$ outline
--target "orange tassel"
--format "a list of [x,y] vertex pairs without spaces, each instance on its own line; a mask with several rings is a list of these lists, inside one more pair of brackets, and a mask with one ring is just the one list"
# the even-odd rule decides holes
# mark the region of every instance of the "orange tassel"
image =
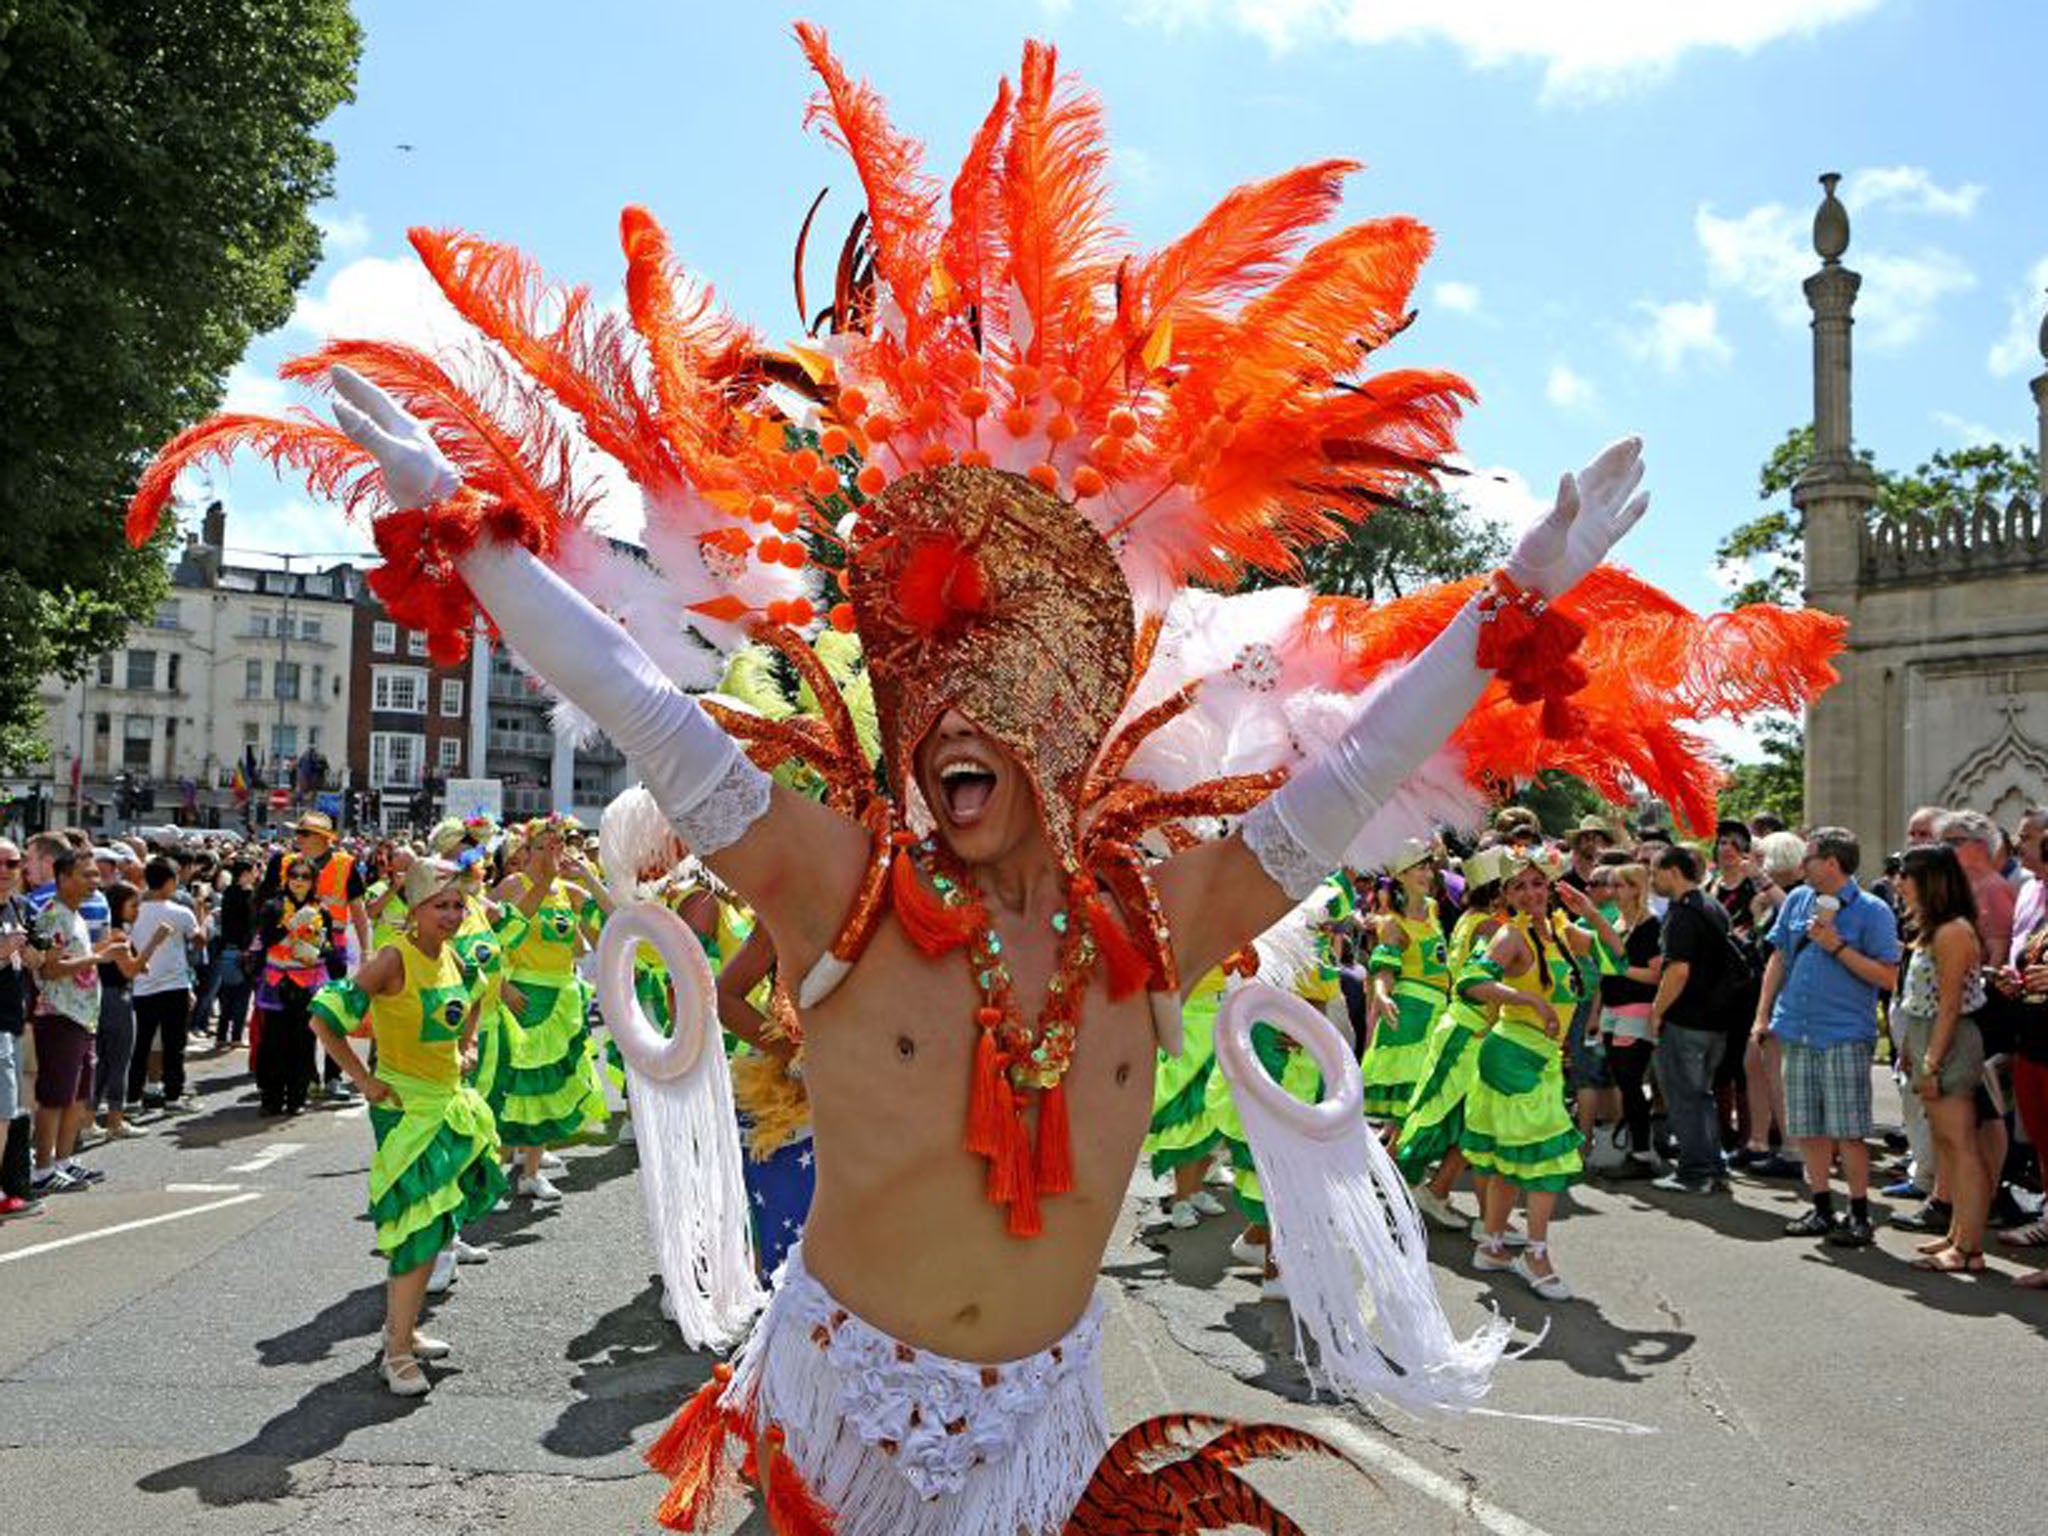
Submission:
[[685,1468],[704,1461],[706,1446],[723,1436],[723,1414],[718,1401],[731,1377],[730,1367],[715,1367],[714,1376],[694,1394],[644,1454],[644,1460],[654,1470],[669,1478],[676,1478]]
[[1007,1085],[993,1028],[983,1026],[976,1048],[965,1142],[965,1151],[987,1158],[998,1157],[1003,1144],[1003,1122],[1014,1117],[1008,1101]]
[[649,1449],[645,1457],[649,1465],[672,1481],[656,1512],[657,1522],[671,1530],[694,1531],[710,1525],[720,1492],[733,1481],[725,1462],[726,1439],[733,1428],[732,1418],[717,1404],[731,1373],[721,1366],[722,1374],[704,1386]]
[[785,1447],[777,1446],[771,1455],[766,1488],[766,1512],[768,1523],[777,1536],[833,1536],[836,1521],[833,1513],[820,1502],[804,1481]]
[[1117,917],[1099,897],[1091,895],[1086,904],[1087,914],[1098,949],[1108,969],[1109,995],[1114,1000],[1120,1000],[1143,988],[1151,977],[1152,967]]
[[1037,1190],[1029,1163],[1028,1142],[1019,1124],[1015,1145],[1016,1176],[1017,1188],[1014,1198],[1008,1204],[1007,1229],[1010,1235],[1020,1238],[1034,1238],[1042,1235],[1043,1230]]
[[970,942],[975,930],[971,908],[947,906],[919,877],[908,849],[900,849],[895,857],[891,873],[892,904],[898,921],[907,937],[926,955],[937,958]]
[[990,1156],[987,1195],[992,1203],[1007,1205],[1019,1198],[1021,1188],[1029,1182],[1031,1157],[1029,1145],[1016,1104],[1015,1094],[1007,1082],[1002,1081],[997,1094],[998,1109],[995,1122],[996,1146]]
[[1036,1188],[1041,1195],[1051,1196],[1069,1193],[1073,1187],[1073,1175],[1070,1127],[1064,1086],[1061,1082],[1044,1091],[1041,1097],[1037,1133],[1035,1172]]

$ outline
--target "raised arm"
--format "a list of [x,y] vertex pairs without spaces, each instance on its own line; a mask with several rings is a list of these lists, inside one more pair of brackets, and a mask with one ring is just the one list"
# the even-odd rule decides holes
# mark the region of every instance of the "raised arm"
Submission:
[[[619,625],[520,546],[486,540],[457,562],[460,573],[483,609],[523,660],[592,719],[623,752],[685,841],[721,879],[743,894],[774,932],[778,950],[800,975],[836,935],[869,856],[868,836],[859,826],[814,801],[773,784],[689,696],[672,682]],[[378,458],[390,498],[400,507],[430,506],[455,492],[460,477],[422,427],[380,390],[345,368],[334,369],[337,420],[347,434]]]
[[[1476,661],[1483,615],[1475,597],[1432,642],[1373,693],[1356,719],[1330,751],[1299,769],[1287,783],[1252,812],[1231,837],[1184,852],[1164,865],[1157,880],[1175,937],[1181,976],[1195,977],[1275,923],[1345,860],[1352,843],[1405,780],[1439,749],[1474,707],[1492,677]],[[1551,512],[1522,535],[1504,571],[1517,586],[1554,600],[1574,587],[1645,512],[1648,498],[1636,492],[1643,475],[1640,440],[1629,437],[1607,448],[1577,475],[1565,475]]]

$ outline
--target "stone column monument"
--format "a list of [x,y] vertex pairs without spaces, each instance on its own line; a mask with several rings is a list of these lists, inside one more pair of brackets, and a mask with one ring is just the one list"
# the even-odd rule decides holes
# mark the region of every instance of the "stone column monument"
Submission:
[[[1792,501],[1803,515],[1807,605],[1849,618],[1853,644],[1866,523],[1877,490],[1874,473],[1853,454],[1851,315],[1862,277],[1840,263],[1850,238],[1848,213],[1836,195],[1837,173],[1820,177],[1825,193],[1812,225],[1814,248],[1824,264],[1802,285],[1813,315],[1814,455],[1792,490]],[[1806,724],[1806,800],[1809,818],[1820,824],[1859,806],[1869,788],[1862,780],[1881,771],[1886,758],[1883,700],[1870,692],[1882,682],[1856,667],[1852,653],[1843,656],[1843,682],[1813,705]]]

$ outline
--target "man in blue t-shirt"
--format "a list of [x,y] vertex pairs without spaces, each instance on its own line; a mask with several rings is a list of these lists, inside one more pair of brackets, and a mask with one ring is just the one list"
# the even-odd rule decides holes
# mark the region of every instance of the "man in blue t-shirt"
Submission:
[[[32,913],[39,916],[55,897],[56,883],[52,862],[57,856],[76,849],[90,856],[93,851],[88,840],[74,841],[61,832],[42,832],[31,837],[23,851],[24,863],[25,897]],[[111,928],[111,912],[104,894],[95,886],[78,911],[95,946],[103,941]]]
[[[1896,917],[1887,905],[1859,889],[1854,879],[1861,853],[1855,835],[1842,828],[1820,828],[1808,838],[1803,867],[1805,884],[1788,896],[1766,941],[1769,953],[1753,1032],[1761,1040],[1775,1034],[1783,1043],[1788,1134],[1799,1144],[1814,1209],[1786,1225],[1787,1235],[1820,1236],[1839,1246],[1868,1246],[1873,1239],[1868,1203],[1871,1070],[1881,994],[1895,990],[1901,948]],[[1832,1163],[1839,1154],[1849,1186],[1849,1220],[1837,1226],[1829,1181]]]

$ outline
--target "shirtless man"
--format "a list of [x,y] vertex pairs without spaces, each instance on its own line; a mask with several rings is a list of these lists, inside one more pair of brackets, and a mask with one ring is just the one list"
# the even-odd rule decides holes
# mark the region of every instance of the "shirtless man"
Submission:
[[[1020,1242],[985,1193],[987,1165],[962,1150],[981,996],[963,965],[932,961],[886,920],[842,984],[805,1012],[805,1075],[814,1115],[819,1182],[801,1250],[804,1265],[839,1308],[907,1349],[966,1363],[1015,1361],[1065,1340],[1083,1317],[1149,1121],[1154,1025],[1143,992],[1112,1002],[1103,986],[1090,988],[1066,1086],[1072,1130],[1073,1190],[1043,1203],[1043,1236]],[[824,805],[769,781],[619,627],[519,546],[486,540],[457,561],[457,570],[510,645],[622,748],[682,837],[759,914],[791,976],[805,976],[838,935],[872,855],[867,831]],[[1469,713],[1490,678],[1475,661],[1482,616],[1476,599],[1367,706],[1333,751],[1298,772],[1230,837],[1182,852],[1155,870],[1180,978],[1198,978],[1285,915],[1333,868],[1369,817]],[[1061,808],[1040,805],[1015,755],[955,708],[916,742],[911,765],[942,842],[978,883],[1027,1019],[1055,973],[1068,883],[1044,823]],[[1555,598],[1574,586],[1642,514],[1640,443],[1627,439],[1563,482],[1553,511],[1522,537],[1506,573],[1523,588]],[[389,498],[400,508],[434,506],[459,488],[459,476],[420,426],[363,379],[335,370],[340,425],[379,460]],[[1044,1526],[1020,1506],[1011,1528]],[[843,1518],[843,1532],[872,1528]]]

